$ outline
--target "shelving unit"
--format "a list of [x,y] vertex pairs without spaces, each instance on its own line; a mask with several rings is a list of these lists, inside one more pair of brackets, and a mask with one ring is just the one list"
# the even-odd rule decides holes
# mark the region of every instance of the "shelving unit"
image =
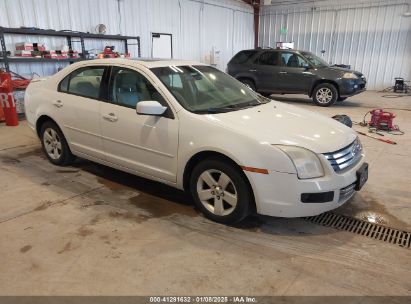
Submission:
[[[10,69],[9,63],[30,63],[37,62],[35,63],[58,62],[67,62],[71,63],[86,60],[85,55],[86,50],[84,41],[87,39],[91,39],[112,40],[123,41],[124,45],[125,53],[128,53],[128,47],[131,45],[137,45],[138,53],[138,57],[141,57],[140,38],[139,36],[127,36],[115,35],[95,34],[71,31],[61,31],[25,28],[10,28],[0,27],[0,40],[2,55],[0,58],[0,62],[9,73]],[[72,48],[74,42],[79,42],[81,45],[81,51],[80,58],[52,59],[47,58],[23,57],[21,58],[8,56],[5,41],[5,34],[16,35],[31,35],[40,36],[61,37],[65,37],[67,41],[67,45]],[[130,43],[129,40],[133,40],[135,41]]]

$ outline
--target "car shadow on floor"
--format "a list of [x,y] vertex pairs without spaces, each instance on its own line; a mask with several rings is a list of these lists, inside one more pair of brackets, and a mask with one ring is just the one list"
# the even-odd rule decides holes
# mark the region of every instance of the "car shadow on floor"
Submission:
[[[297,105],[300,104],[307,105],[315,107],[318,107],[313,101],[311,98],[307,97],[308,98],[295,97],[279,95],[273,95],[269,97],[277,101],[293,104]],[[335,102],[331,107],[341,108],[352,107],[361,107],[361,103],[354,100],[346,99],[348,100],[346,100],[342,102]]]
[[153,181],[106,166],[83,159],[76,159],[73,165],[75,167],[97,176],[100,183],[108,187],[113,187],[113,183],[117,184],[121,187],[127,187],[138,191],[147,194],[185,206],[192,206],[191,197],[183,191],[171,187],[159,182]]
[[[158,182],[153,181],[86,160],[81,159],[77,159],[73,165],[75,167],[97,176],[99,183],[109,188],[118,189],[122,187],[139,191],[140,195],[130,200],[130,204],[151,214],[155,217],[164,217],[170,215],[187,215],[193,218],[197,218],[202,217],[200,211],[196,209],[190,195],[182,191]],[[313,235],[321,235],[334,233],[338,230],[327,228],[310,223],[300,218],[280,218],[253,214],[238,224],[230,225],[232,228],[259,233],[278,235],[298,236]]]

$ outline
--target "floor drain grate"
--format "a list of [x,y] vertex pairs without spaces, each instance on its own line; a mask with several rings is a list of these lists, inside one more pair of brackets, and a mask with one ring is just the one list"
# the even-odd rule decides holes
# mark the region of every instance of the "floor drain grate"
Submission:
[[350,232],[361,235],[405,248],[411,248],[411,232],[404,231],[384,226],[372,223],[362,220],[330,212],[325,213],[311,217],[305,217],[304,219],[310,222],[318,224],[326,227],[330,227]]

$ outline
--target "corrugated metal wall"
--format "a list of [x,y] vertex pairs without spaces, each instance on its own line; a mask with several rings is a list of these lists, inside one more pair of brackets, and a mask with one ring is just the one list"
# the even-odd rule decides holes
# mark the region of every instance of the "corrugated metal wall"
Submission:
[[[95,27],[101,23],[107,25],[107,34],[117,34],[137,36],[141,36],[141,49],[142,57],[151,57],[151,32],[168,33],[173,34],[173,54],[175,58],[195,60],[205,62],[213,47],[221,52],[218,67],[224,70],[229,59],[239,50],[252,47],[254,38],[253,19],[253,11],[250,6],[235,0],[96,0],[0,0],[0,26],[9,27],[36,27],[45,29],[66,30],[95,32]],[[56,72],[58,65],[49,63],[45,64],[12,64],[10,69],[22,74],[30,74],[34,72],[43,75],[49,75]],[[37,42],[40,38],[33,36],[21,36],[7,35],[6,40],[7,48],[13,50],[15,42],[28,41]],[[115,45],[118,50],[122,51],[122,44],[111,41],[87,40],[86,49],[101,49],[106,45]],[[66,43],[64,38],[45,38],[41,39],[51,48],[57,48]],[[130,47],[132,56],[137,56],[136,48]]]
[[291,1],[287,1],[287,5],[282,4],[283,0],[273,5],[263,7],[260,22],[260,46],[275,46],[275,42],[280,41],[287,42],[294,41],[296,49],[309,50],[321,56],[321,50],[325,50],[324,59],[330,63],[349,64],[352,68],[363,72],[367,76],[369,89],[382,89],[393,85],[395,77],[402,77],[410,81],[411,75],[411,17],[402,16],[405,12],[410,11],[411,1],[407,0],[376,1],[360,2],[351,0],[347,1],[324,0],[298,3]]

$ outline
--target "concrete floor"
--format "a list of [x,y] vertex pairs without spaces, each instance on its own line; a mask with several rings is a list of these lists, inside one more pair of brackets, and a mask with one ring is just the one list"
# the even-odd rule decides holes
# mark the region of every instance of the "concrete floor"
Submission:
[[[19,127],[0,126],[0,233],[0,295],[338,295],[411,295],[410,250],[350,233],[312,224],[300,219],[285,219],[255,216],[239,227],[229,227],[208,221],[191,206],[190,201],[183,193],[162,185],[83,160],[77,161],[73,166],[62,168],[51,165],[42,154],[38,141],[22,121]],[[315,107],[305,96],[276,96],[283,101],[331,116],[335,114],[347,114],[359,122],[366,111],[380,106],[397,113],[396,123],[407,133],[402,136],[389,136],[399,143],[395,146],[362,137],[370,165],[369,183],[352,200],[335,212],[362,218],[374,213],[383,225],[411,231],[411,97],[388,99],[375,92],[367,92],[330,108]]]

